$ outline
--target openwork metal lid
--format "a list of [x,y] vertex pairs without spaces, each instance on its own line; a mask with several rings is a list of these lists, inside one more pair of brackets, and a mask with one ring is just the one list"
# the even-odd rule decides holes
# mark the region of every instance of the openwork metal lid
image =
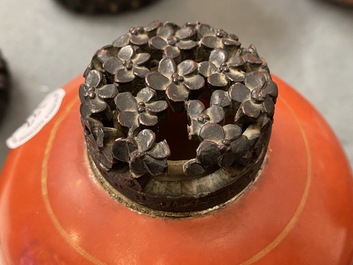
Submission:
[[135,27],[109,45],[105,46],[97,51],[84,74],[85,84],[80,85],[81,116],[88,148],[93,167],[98,170],[102,182],[107,182],[111,193],[118,197],[123,197],[129,206],[138,210],[188,215],[194,212],[203,211],[224,203],[246,188],[255,178],[263,162],[268,144],[273,120],[274,108],[278,92],[276,84],[272,80],[265,60],[258,55],[255,46],[251,45],[247,48],[242,47],[237,36],[201,23],[187,23],[181,27],[173,23],[156,21],[145,27]]

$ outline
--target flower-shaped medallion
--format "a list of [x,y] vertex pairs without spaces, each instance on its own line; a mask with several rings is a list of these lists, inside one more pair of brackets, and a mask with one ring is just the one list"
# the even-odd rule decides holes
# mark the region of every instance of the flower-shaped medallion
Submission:
[[146,53],[136,53],[132,46],[128,45],[121,48],[119,52],[117,53],[117,57],[112,57],[104,62],[103,67],[106,72],[115,76],[115,81],[119,83],[127,83],[133,81],[136,75],[137,77],[144,78],[148,72],[149,74],[149,69],[141,65],[147,62],[150,58],[150,54]]
[[244,81],[245,77],[244,72],[236,68],[239,66],[239,56],[234,56],[228,59],[228,55],[226,51],[219,49],[214,49],[211,53],[208,61],[200,63],[199,67],[199,71],[202,75],[206,77],[209,84],[215,87],[223,87],[227,86],[229,82],[240,82]]
[[140,177],[147,173],[153,176],[162,174],[166,173],[167,169],[167,159],[170,155],[170,150],[168,145],[166,141],[155,143],[155,135],[150,129],[145,129],[139,132],[135,138],[118,138],[115,142],[112,150],[114,158],[122,162],[128,163],[132,174],[136,178]]
[[180,50],[189,50],[197,46],[197,42],[195,42],[192,38],[195,33],[195,31],[193,28],[186,26],[175,31],[176,25],[169,23],[158,29],[155,37],[151,38],[150,43],[151,47],[163,51],[164,57],[177,58],[180,54]]
[[161,60],[158,66],[158,72],[149,73],[146,77],[146,82],[148,86],[156,90],[160,91],[164,91],[169,99],[175,102],[179,102],[186,101],[189,97],[190,91],[198,90],[204,87],[204,78],[196,72],[198,67],[196,62],[192,60],[187,60],[183,61],[179,64],[177,66],[172,58],[166,57]]
[[157,114],[167,109],[168,106],[166,101],[162,100],[153,101],[152,99],[156,95],[155,91],[150,88],[146,87],[139,91],[135,98],[132,93],[128,92],[119,93],[115,98],[115,103],[118,110],[120,111],[118,115],[118,121],[121,125],[129,128],[129,135],[131,135],[134,131],[137,128],[141,125],[148,126],[155,126],[158,122],[158,118]]

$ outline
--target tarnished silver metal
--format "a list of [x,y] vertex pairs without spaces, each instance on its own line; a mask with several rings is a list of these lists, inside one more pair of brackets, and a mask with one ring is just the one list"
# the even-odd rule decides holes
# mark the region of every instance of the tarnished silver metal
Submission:
[[9,96],[9,92],[10,80],[8,68],[5,60],[4,60],[0,50],[0,121],[2,119],[6,109],[7,104],[8,106]]
[[[276,84],[272,81],[268,67],[264,59],[259,56],[254,45],[242,48],[237,36],[201,23],[187,23],[181,27],[171,22],[155,21],[148,26],[131,28],[128,33],[120,37],[110,45],[105,46],[96,52],[84,74],[85,83],[80,86],[81,114],[87,145],[91,158],[104,177],[112,186],[131,200],[159,211],[177,212],[198,211],[207,209],[228,200],[252,182],[264,159],[271,131],[275,104],[278,93]],[[193,158],[187,155],[179,157],[176,161],[172,160],[174,151],[170,146],[171,141],[178,143],[182,133],[173,137],[167,141],[158,135],[164,130],[162,124],[169,123],[169,132],[173,135],[173,117],[178,113],[186,113],[184,129],[191,144],[196,142]]]
[[123,11],[136,9],[148,4],[157,0],[56,0],[68,8],[76,12],[93,14],[94,13],[104,13],[111,14],[123,12]]

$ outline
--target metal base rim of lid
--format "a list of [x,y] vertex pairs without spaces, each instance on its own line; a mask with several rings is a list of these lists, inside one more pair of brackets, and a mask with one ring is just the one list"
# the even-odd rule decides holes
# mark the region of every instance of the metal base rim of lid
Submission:
[[[257,162],[257,166],[258,170],[254,171],[254,174],[252,174],[251,178],[247,178],[250,180],[245,186],[240,188],[238,193],[232,195],[225,201],[218,204],[205,209],[193,211],[174,212],[170,211],[166,211],[153,209],[147,206],[134,201],[126,196],[115,188],[109,182],[102,174],[100,170],[94,162],[89,152],[86,151],[85,153],[93,176],[108,193],[111,197],[130,209],[141,214],[145,214],[151,216],[151,217],[168,218],[174,219],[198,217],[206,215],[222,209],[235,201],[249,190],[254,183],[258,180],[262,173],[264,168],[268,162],[268,154],[265,150],[261,157]],[[238,180],[243,178],[239,177]]]

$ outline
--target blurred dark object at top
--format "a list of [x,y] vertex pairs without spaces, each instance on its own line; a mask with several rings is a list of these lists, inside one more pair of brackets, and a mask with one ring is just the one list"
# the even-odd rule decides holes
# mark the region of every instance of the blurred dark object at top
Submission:
[[342,5],[349,6],[353,7],[353,0],[330,0],[330,2],[335,3]]
[[74,11],[79,13],[98,14],[113,14],[130,10],[136,9],[146,5],[152,2],[154,2],[157,0],[56,0],[66,7]]
[[0,121],[2,120],[5,113],[6,108],[8,104],[9,98],[9,88],[10,82],[9,77],[9,73],[6,62],[5,61],[2,57],[1,50],[0,53]]

